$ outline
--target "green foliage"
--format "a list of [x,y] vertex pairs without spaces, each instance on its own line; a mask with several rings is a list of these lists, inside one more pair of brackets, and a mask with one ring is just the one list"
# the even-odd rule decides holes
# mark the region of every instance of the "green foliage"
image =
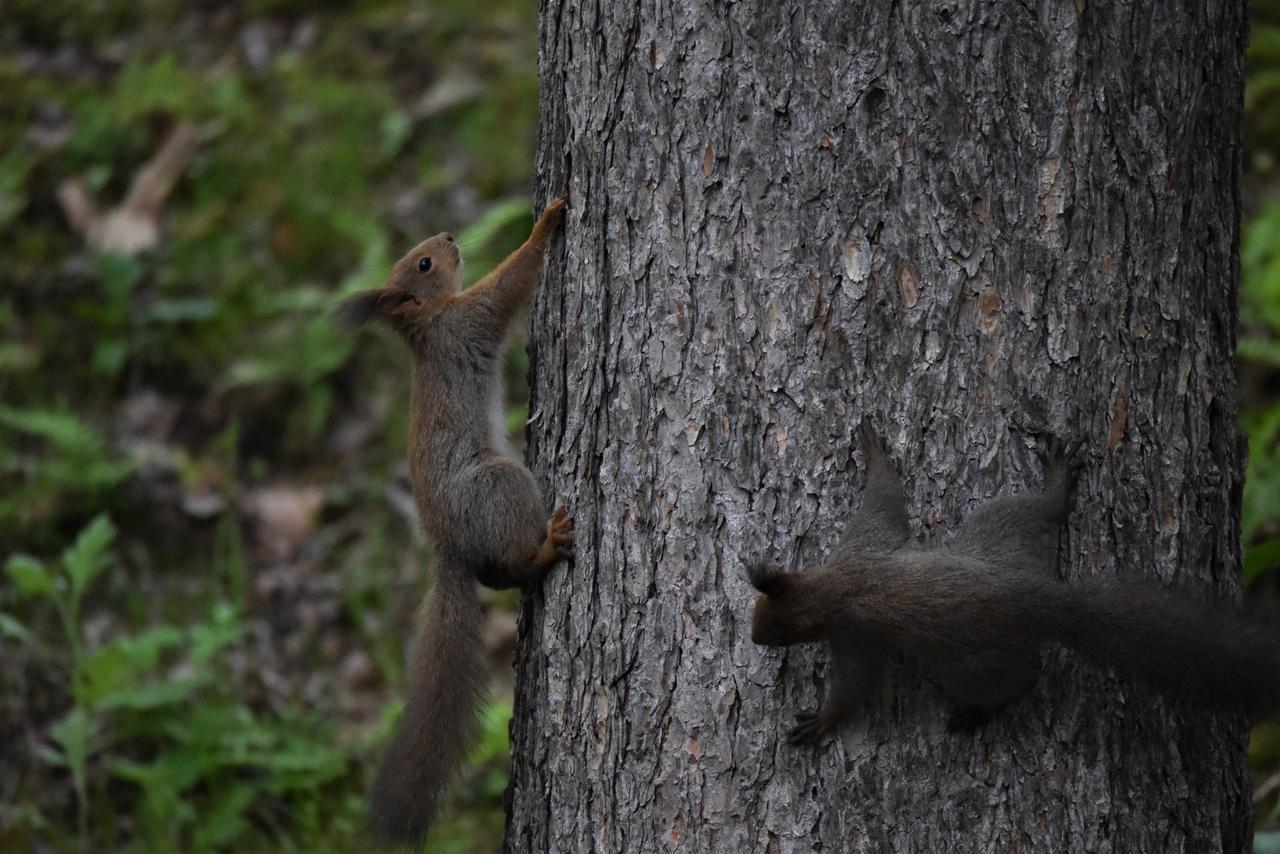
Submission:
[[[73,705],[50,727],[42,754],[48,763],[68,771],[76,794],[78,846],[88,849],[107,845],[114,834],[113,823],[122,808],[134,814],[138,841],[153,850],[194,850],[259,848],[274,844],[281,811],[288,811],[296,796],[355,779],[355,752],[335,746],[327,727],[300,714],[256,715],[236,692],[230,655],[241,642],[244,631],[241,615],[230,604],[215,604],[206,619],[186,628],[163,624],[90,645],[80,618],[82,602],[93,581],[114,565],[110,549],[116,531],[105,516],[89,524],[56,562],[48,564],[23,554],[10,557],[4,567],[21,599],[50,601],[60,617],[63,638],[37,640],[32,633],[20,632],[17,640],[44,650],[60,648],[66,654],[50,658],[60,669]],[[349,836],[358,826],[358,816],[348,808],[317,817],[316,832]],[[53,827],[56,822],[40,820],[40,826]]]
[[17,409],[0,405],[0,482],[6,487],[0,494],[0,532],[9,527],[33,525],[56,513],[62,504],[71,503],[82,505],[106,500],[107,492],[129,474],[132,465],[110,453],[100,434],[74,414],[65,410]]
[[1246,58],[1247,64],[1245,99],[1245,112],[1246,146],[1250,155],[1248,163],[1258,172],[1265,173],[1274,167],[1274,153],[1280,137],[1280,4],[1273,0],[1254,0],[1250,3],[1251,31]]
[[[1276,166],[1275,152],[1280,148],[1280,4],[1272,0],[1253,0],[1250,5],[1251,33],[1246,65],[1245,125],[1247,206],[1241,242],[1242,269],[1239,352],[1242,380],[1241,425],[1249,440],[1249,460],[1243,500],[1244,575],[1246,582],[1262,587],[1275,580],[1274,572],[1280,565],[1280,406],[1275,391],[1280,385],[1280,201],[1275,195]],[[1250,758],[1257,780],[1262,781],[1255,798],[1259,829],[1275,828],[1280,809],[1273,781],[1280,762],[1280,732],[1274,724],[1262,723],[1254,730],[1250,746]],[[1257,851],[1280,851],[1280,834],[1259,831],[1254,840]]]
[[[329,310],[348,291],[379,285],[400,252],[441,228],[459,234],[469,283],[520,243],[531,224],[528,187],[537,103],[533,1],[511,0],[466,8],[408,0],[318,6],[286,0],[201,5],[169,0],[14,1],[0,15],[0,458],[0,646],[0,676],[24,687],[0,720],[17,738],[14,801],[0,806],[0,847],[106,850],[356,850],[365,780],[389,731],[375,723],[401,692],[403,607],[420,592],[422,547],[397,501],[404,444],[406,374],[401,345],[380,330],[352,337],[330,323]],[[199,146],[162,208],[160,246],[133,256],[96,252],[71,228],[58,199],[63,181],[80,179],[101,210],[113,207],[180,120],[195,126]],[[478,771],[464,780],[434,838],[449,850],[492,851],[500,838],[509,703],[489,715]],[[255,498],[266,486],[319,484],[323,503],[288,555],[271,551],[283,536]],[[517,341],[508,365],[512,432],[523,428],[524,343]],[[370,673],[354,666],[351,687],[337,671],[353,650],[368,654]]]
[[1248,357],[1280,364],[1268,358],[1267,354],[1275,342],[1265,335],[1268,330],[1280,329],[1280,198],[1268,202],[1264,207],[1248,224],[1242,237],[1241,260],[1244,270],[1241,318],[1246,327],[1246,333],[1241,340],[1241,352]]
[[[327,309],[342,292],[378,284],[401,249],[420,239],[428,223],[393,241],[388,204],[414,189],[426,208],[461,183],[480,187],[482,193],[508,193],[527,176],[536,94],[530,64],[493,62],[489,92],[449,111],[447,125],[416,119],[383,70],[395,59],[420,67],[423,45],[458,23],[449,15],[396,14],[393,6],[328,19],[318,42],[305,51],[284,48],[267,65],[251,70],[224,63],[192,64],[170,48],[134,54],[104,86],[96,80],[44,78],[0,68],[0,87],[14,118],[0,120],[0,225],[17,218],[12,231],[0,230],[0,257],[13,257],[12,286],[25,307],[26,347],[0,353],[0,365],[20,363],[10,378],[11,400],[37,405],[46,391],[41,376],[100,377],[75,383],[74,394],[91,410],[106,406],[124,376],[150,376],[167,387],[262,403],[253,413],[295,449],[315,445],[335,406],[330,377],[350,364],[358,343],[328,322]],[[154,152],[163,136],[155,129],[180,119],[196,121],[203,141],[169,208],[167,249],[135,258],[86,258],[91,277],[54,301],[45,297],[49,270],[62,268],[82,247],[45,205],[35,217],[17,217],[46,193],[38,182],[50,175],[83,175],[104,206],[122,198],[135,169]],[[511,246],[528,218],[527,203],[510,197],[476,222],[468,272],[474,275]],[[70,133],[64,145],[51,151],[38,148],[24,130],[34,112],[52,106],[66,114]],[[368,54],[360,47],[393,31],[396,56]],[[425,167],[435,176],[431,190],[416,190],[414,175]],[[462,47],[424,52],[438,63]],[[501,5],[488,14],[500,22],[511,12]]]
[[[1242,426],[1249,437],[1249,460],[1243,505],[1244,575],[1249,583],[1280,567],[1280,408],[1273,393],[1280,384],[1280,199],[1268,192],[1244,225],[1241,243],[1242,272],[1239,352],[1245,381],[1241,416]],[[1276,163],[1273,154],[1280,142],[1280,6],[1267,0],[1258,0],[1250,7],[1254,20],[1249,50],[1246,95],[1246,138],[1250,164],[1256,172],[1246,180],[1265,187],[1274,184]]]
[[1280,527],[1277,523],[1280,512],[1280,406],[1250,408],[1242,413],[1242,426],[1249,438],[1249,462],[1243,506],[1242,523],[1245,539],[1244,577],[1250,583],[1264,573],[1280,566]]
[[[1242,528],[1245,542],[1243,573],[1246,582],[1251,583],[1280,567],[1280,406],[1272,404],[1247,407],[1241,413],[1242,426],[1249,438],[1249,459],[1242,511]],[[1280,366],[1280,362],[1272,361],[1280,350],[1275,337],[1258,336],[1241,339],[1240,358]]]

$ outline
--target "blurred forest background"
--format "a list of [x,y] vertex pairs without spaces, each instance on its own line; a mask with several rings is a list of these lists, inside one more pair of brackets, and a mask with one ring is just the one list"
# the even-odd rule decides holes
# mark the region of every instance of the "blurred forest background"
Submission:
[[[406,362],[398,343],[379,330],[348,337],[330,325],[328,311],[342,293],[378,284],[400,252],[431,232],[454,230],[474,277],[517,246],[531,225],[531,175],[536,117],[536,0],[498,0],[485,4],[271,0],[0,0],[0,615],[0,850],[358,850],[363,788],[400,705],[404,652],[429,555],[417,525],[404,461]],[[1280,576],[1280,274],[1280,0],[1257,0],[1248,62],[1241,329],[1242,426],[1251,437],[1245,500],[1246,583],[1272,589]],[[515,597],[487,594],[495,698],[476,757],[428,847],[445,853],[498,850],[503,818]],[[1280,728],[1260,727],[1252,741],[1260,830],[1280,824]],[[524,341],[515,340],[508,361],[510,432],[518,443],[526,420]]]

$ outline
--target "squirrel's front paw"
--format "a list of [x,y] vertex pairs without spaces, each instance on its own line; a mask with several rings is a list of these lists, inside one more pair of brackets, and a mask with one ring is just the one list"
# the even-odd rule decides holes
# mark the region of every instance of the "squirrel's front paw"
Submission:
[[537,224],[536,229],[544,233],[552,230],[560,223],[569,204],[569,197],[565,195],[552,199],[546,206]]
[[1049,436],[1039,449],[1038,454],[1045,469],[1046,479],[1050,479],[1059,474],[1065,475],[1069,483],[1085,465],[1084,440],[1080,439],[1073,442],[1067,442],[1056,436]]
[[787,733],[787,742],[794,746],[809,746],[816,745],[829,730],[819,713],[801,713],[796,716],[796,726]]
[[562,216],[564,209],[568,207],[569,203],[569,195],[564,195],[552,199],[546,206],[542,216],[545,218],[553,216]]
[[888,458],[887,447],[882,437],[878,435],[872,426],[869,419],[864,418],[856,429],[855,435],[858,449],[862,452],[865,460],[869,467],[874,463],[885,462]]

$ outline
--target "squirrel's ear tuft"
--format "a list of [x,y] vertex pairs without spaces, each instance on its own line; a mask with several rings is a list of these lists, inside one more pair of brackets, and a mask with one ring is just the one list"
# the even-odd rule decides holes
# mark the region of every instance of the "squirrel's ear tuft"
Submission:
[[381,288],[357,292],[344,300],[336,307],[333,313],[334,322],[345,329],[353,331],[371,320],[381,311],[397,307],[414,298],[410,292]]
[[746,570],[749,581],[760,592],[771,597],[775,597],[783,594],[791,587],[791,579],[787,573],[775,566],[759,563],[754,563],[747,566]]
[[368,322],[376,314],[382,294],[381,290],[366,290],[358,292],[343,300],[333,311],[333,321],[339,326],[349,331],[353,331]]

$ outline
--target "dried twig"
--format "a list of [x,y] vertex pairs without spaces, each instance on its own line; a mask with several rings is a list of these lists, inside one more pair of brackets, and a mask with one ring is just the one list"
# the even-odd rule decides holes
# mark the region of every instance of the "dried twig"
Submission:
[[159,215],[165,200],[186,168],[198,144],[195,128],[190,122],[182,121],[174,127],[157,153],[137,171],[125,199],[120,205],[102,213],[81,177],[62,181],[56,193],[65,215],[72,228],[96,250],[134,255],[156,247],[160,240]]

